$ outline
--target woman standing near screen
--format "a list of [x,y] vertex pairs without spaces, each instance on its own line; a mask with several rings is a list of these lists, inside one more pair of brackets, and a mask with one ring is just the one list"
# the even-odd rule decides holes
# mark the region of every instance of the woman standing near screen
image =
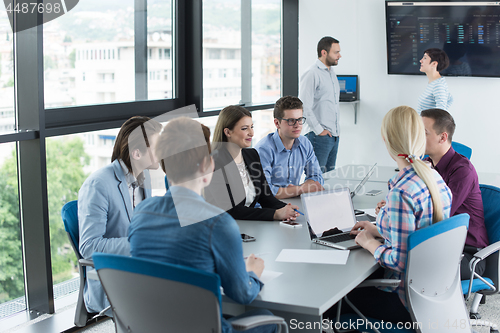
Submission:
[[421,66],[420,71],[425,73],[429,81],[427,86],[423,93],[419,96],[417,110],[419,113],[423,110],[437,108],[448,111],[453,101],[453,98],[449,92],[446,81],[440,74],[440,72],[446,69],[449,65],[449,58],[443,50],[435,48],[431,48],[424,51],[424,55],[420,62]]

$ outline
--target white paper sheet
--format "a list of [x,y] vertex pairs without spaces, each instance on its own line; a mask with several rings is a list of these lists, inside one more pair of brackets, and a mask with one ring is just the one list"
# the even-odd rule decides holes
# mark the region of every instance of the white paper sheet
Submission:
[[375,218],[377,217],[377,214],[375,212],[375,208],[368,208],[364,209],[358,209],[365,212],[365,214],[370,215]]
[[289,249],[283,249],[276,259],[276,261],[283,262],[311,263],[324,264],[332,264],[345,265],[347,261],[350,251],[346,250],[311,250]]
[[260,278],[261,281],[265,284],[278,277],[283,274],[282,272],[278,272],[265,269],[262,274]]

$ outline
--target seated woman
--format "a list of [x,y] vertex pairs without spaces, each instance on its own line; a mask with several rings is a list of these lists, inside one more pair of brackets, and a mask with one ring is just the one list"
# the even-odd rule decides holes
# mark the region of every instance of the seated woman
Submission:
[[[130,252],[133,257],[145,258],[194,268],[218,274],[226,295],[238,303],[245,304],[252,302],[264,285],[259,279],[264,268],[264,260],[251,255],[244,261],[239,227],[231,216],[206,202],[201,196],[202,189],[210,183],[214,164],[210,154],[210,129],[196,121],[188,118],[177,118],[168,123],[157,142],[156,155],[171,184],[167,193],[162,197],[153,197],[144,201],[136,207],[129,229]],[[275,332],[277,328],[275,325],[265,325],[246,332]],[[222,318],[222,332],[235,332],[228,321]],[[266,309],[243,314],[271,314]]]
[[[251,112],[240,106],[228,106],[220,112],[213,136],[214,147],[215,173],[211,185],[205,189],[204,194],[207,201],[225,210],[235,219],[258,220],[294,220],[298,214],[295,210],[297,206],[285,203],[275,198],[270,189],[264,174],[258,153],[255,149],[250,148],[254,133]],[[261,209],[255,207],[257,203],[261,205]]]
[[357,234],[356,242],[372,253],[383,268],[370,277],[401,279],[401,283],[397,288],[380,290],[376,288],[362,288],[353,290],[348,296],[353,303],[364,315],[381,320],[396,322],[412,322],[410,315],[405,307],[406,301],[406,296],[404,292],[404,274],[407,256],[407,237],[416,230],[426,227],[449,217],[451,208],[451,192],[439,174],[419,158],[424,154],[426,142],[424,125],[421,118],[415,110],[406,106],[400,106],[389,111],[383,119],[381,128],[382,136],[391,157],[396,161],[400,171],[388,181],[389,191],[384,204],[378,212],[376,226],[366,221],[360,221],[354,227],[352,233]]

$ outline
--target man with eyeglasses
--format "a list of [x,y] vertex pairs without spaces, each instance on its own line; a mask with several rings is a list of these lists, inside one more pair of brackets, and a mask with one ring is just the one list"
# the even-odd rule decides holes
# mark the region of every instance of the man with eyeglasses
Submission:
[[[277,101],[274,108],[274,123],[277,129],[274,133],[271,133],[259,141],[255,147],[259,153],[262,165],[266,178],[275,197],[281,199],[299,196],[299,194],[318,191],[322,191],[324,182],[319,164],[310,141],[301,135],[302,126],[306,120],[303,116],[303,107],[300,99],[293,96],[284,96]],[[299,184],[301,177],[305,171],[305,183]]]
[[317,48],[318,59],[302,76],[300,80],[299,95],[304,104],[304,115],[307,119],[304,128],[305,135],[311,142],[320,165],[323,172],[327,172],[331,170],[335,169],[339,140],[339,119],[340,107],[339,103],[340,89],[338,80],[333,68],[338,62],[341,57],[339,42],[337,39],[327,36],[322,38],[318,43]]

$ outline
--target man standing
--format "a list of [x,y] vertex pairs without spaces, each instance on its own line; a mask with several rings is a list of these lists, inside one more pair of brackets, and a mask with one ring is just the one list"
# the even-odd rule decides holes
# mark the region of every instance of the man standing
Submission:
[[335,169],[339,139],[339,114],[340,110],[339,105],[340,87],[335,73],[332,67],[337,65],[340,58],[341,59],[339,41],[336,39],[328,36],[322,38],[319,42],[317,47],[318,59],[315,64],[308,69],[302,76],[300,82],[299,96],[303,103],[304,107],[304,116],[307,120],[304,127],[305,136],[309,139],[312,144],[320,166],[323,172],[327,172],[331,170]]
[[[299,194],[318,191],[322,191],[324,182],[319,165],[311,144],[305,137],[300,135],[304,121],[302,103],[299,98],[292,96],[284,96],[276,102],[274,110],[274,123],[277,129],[276,132],[269,134],[258,142],[255,148],[259,153],[263,170],[272,191],[276,198],[281,199],[299,196]],[[299,185],[300,179],[304,171],[306,176],[305,182]]]
[[[447,111],[440,109],[428,109],[421,112],[426,134],[426,152],[433,167],[441,176],[453,193],[450,216],[466,213],[470,215],[469,227],[464,249],[464,257],[461,264],[461,279],[470,279],[469,262],[476,251],[489,245],[485,226],[483,204],[476,171],[470,160],[458,153],[451,146],[452,139],[455,129],[455,124],[453,118]],[[485,270],[484,261],[480,261],[476,267],[476,272],[481,275]]]

